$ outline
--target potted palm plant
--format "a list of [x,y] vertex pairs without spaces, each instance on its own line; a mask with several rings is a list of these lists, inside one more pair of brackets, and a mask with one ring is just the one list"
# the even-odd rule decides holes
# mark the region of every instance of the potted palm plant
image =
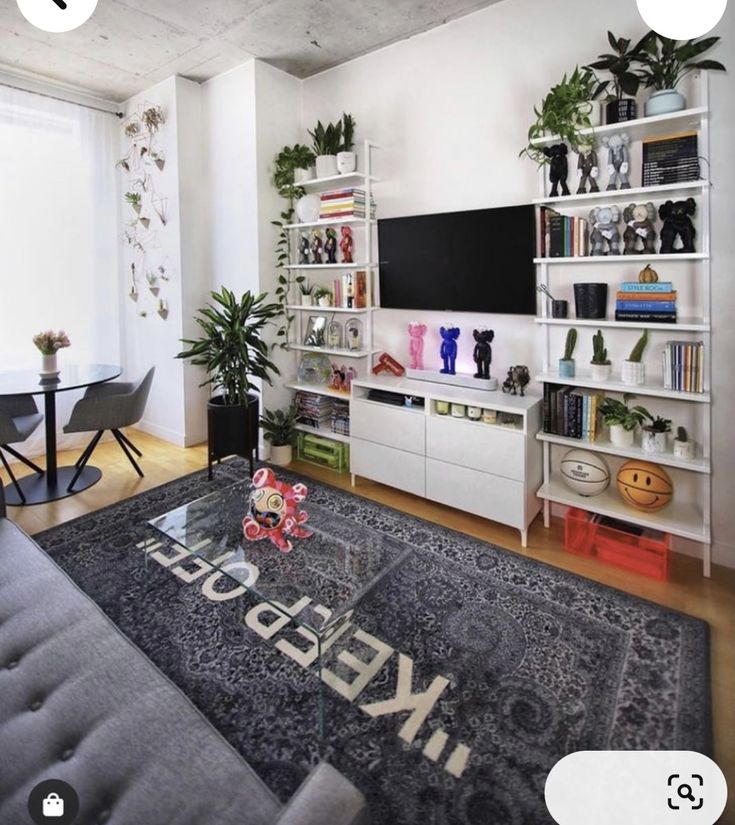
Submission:
[[591,363],[591,376],[593,381],[598,382],[604,382],[608,380],[611,370],[611,363],[607,356],[607,351],[605,347],[603,335],[599,329],[593,337],[593,355]]
[[623,362],[622,375],[622,379],[623,383],[631,385],[641,385],[645,383],[645,366],[641,361],[645,349],[647,345],[649,336],[648,331],[645,329],[633,348],[628,358]]
[[297,415],[295,407],[291,405],[286,411],[280,410],[271,411],[266,409],[260,419],[260,425],[263,430],[264,439],[270,443],[270,463],[279,466],[286,466],[292,462],[292,448],[296,438],[296,425]]
[[619,448],[627,449],[633,446],[636,429],[646,420],[651,418],[650,413],[642,406],[629,407],[628,402],[635,397],[625,393],[622,401],[608,397],[603,400],[600,406],[600,411],[604,424],[609,427],[611,445]]
[[254,470],[253,457],[257,454],[259,411],[258,387],[252,379],[260,379],[272,384],[271,375],[280,373],[277,367],[268,357],[268,346],[262,337],[266,326],[280,314],[280,305],[266,302],[266,293],[255,296],[247,290],[239,300],[233,292],[223,287],[220,293],[211,292],[213,302],[198,310],[195,320],[201,329],[201,336],[197,339],[182,339],[182,343],[190,347],[175,356],[181,359],[190,359],[192,364],[206,368],[209,377],[199,386],[211,386],[216,393],[208,400],[208,462],[210,479],[212,474],[212,461],[232,455],[238,455],[250,459],[251,474]]
[[606,122],[610,124],[632,120],[637,117],[637,104],[635,98],[641,83],[641,78],[634,66],[641,62],[645,46],[650,36],[650,32],[631,47],[631,40],[627,38],[616,38],[609,30],[607,34],[612,52],[599,55],[596,62],[589,64],[589,69],[608,71],[612,76],[614,94],[610,95],[606,107]]
[[338,175],[337,154],[342,146],[342,140],[343,124],[341,120],[334,124],[329,122],[326,127],[319,120],[314,130],[308,132],[313,141],[313,150],[316,156],[316,172],[317,178],[331,177]]
[[342,120],[342,143],[341,150],[337,155],[337,166],[340,174],[348,174],[356,171],[356,156],[353,150],[355,121],[350,113],[343,113]]

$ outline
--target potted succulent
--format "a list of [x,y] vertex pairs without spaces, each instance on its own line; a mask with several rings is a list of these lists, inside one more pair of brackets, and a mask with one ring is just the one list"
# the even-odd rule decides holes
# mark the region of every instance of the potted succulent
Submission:
[[286,466],[292,462],[292,448],[296,438],[296,425],[297,415],[295,407],[291,405],[286,411],[280,410],[270,411],[266,409],[260,419],[260,425],[263,431],[264,439],[270,443],[270,463],[279,466]]
[[645,420],[651,417],[647,410],[641,406],[629,407],[628,403],[634,396],[625,393],[622,401],[608,397],[604,398],[600,407],[600,411],[604,424],[609,427],[611,445],[623,449],[631,448],[634,443],[635,432],[638,426],[642,425]]
[[140,214],[142,208],[141,197],[140,193],[134,192],[125,192],[125,198],[126,202],[130,204],[136,214]]
[[337,154],[342,146],[342,138],[343,124],[341,120],[334,124],[329,122],[326,127],[319,120],[314,130],[308,132],[313,141],[313,150],[316,156],[316,172],[317,178],[331,177],[338,175]]
[[575,376],[575,363],[573,357],[574,350],[577,342],[577,329],[571,328],[568,332],[566,337],[564,355],[559,361],[559,378],[571,378]]
[[597,332],[593,337],[593,356],[591,362],[591,376],[593,381],[598,382],[604,382],[608,380],[611,372],[611,363],[607,356],[607,351],[604,344],[604,338],[599,328]]
[[355,121],[350,113],[343,113],[342,120],[342,143],[341,150],[337,155],[337,166],[340,174],[348,174],[356,171],[356,156],[353,150]]
[[299,283],[299,287],[301,295],[301,306],[313,306],[313,301],[314,285],[307,279],[305,279]]
[[332,293],[328,288],[319,286],[314,289],[313,300],[316,301],[317,305],[321,307],[332,307]]
[[622,382],[629,385],[641,385],[645,383],[645,366],[641,361],[649,337],[648,330],[645,329],[633,348],[628,358],[623,362],[622,375]]
[[696,60],[697,57],[714,46],[721,38],[711,37],[698,40],[679,41],[670,39],[651,31],[645,42],[641,59],[642,67],[640,74],[645,87],[655,89],[645,104],[645,115],[650,116],[682,110],[687,106],[684,96],[678,92],[676,87],[685,75],[696,70],[706,70],[726,71],[725,67],[722,63],[712,60]]
[[671,420],[663,418],[659,416],[654,417],[649,415],[650,423],[643,426],[642,431],[642,447],[645,452],[662,454],[667,452],[668,448],[668,435],[671,431]]
[[673,443],[673,452],[675,457],[683,459],[692,459],[694,456],[695,443],[688,438],[687,430],[682,426],[677,427],[677,434]]
[[195,320],[202,332],[198,339],[181,339],[190,348],[179,353],[176,358],[191,360],[192,364],[204,367],[209,377],[199,386],[211,386],[216,393],[208,402],[208,454],[210,479],[213,460],[232,455],[239,455],[250,459],[253,472],[252,457],[257,450],[259,413],[258,387],[252,379],[258,379],[272,383],[271,374],[280,374],[277,367],[268,357],[268,346],[262,338],[265,327],[280,315],[280,305],[266,302],[266,293],[255,296],[247,290],[239,300],[233,292],[223,287],[220,293],[211,292],[213,302],[198,310]]
[[649,32],[631,48],[631,40],[627,38],[616,38],[609,30],[607,34],[612,52],[599,55],[598,60],[587,67],[592,70],[603,70],[611,73],[614,93],[608,97],[606,108],[606,123],[611,124],[632,120],[637,117],[637,104],[635,98],[641,83],[641,77],[632,66],[641,62],[644,47],[650,36]]

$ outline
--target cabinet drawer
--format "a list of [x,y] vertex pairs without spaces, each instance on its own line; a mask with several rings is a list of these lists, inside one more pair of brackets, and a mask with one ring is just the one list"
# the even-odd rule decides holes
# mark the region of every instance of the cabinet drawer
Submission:
[[395,448],[403,451],[425,455],[425,417],[423,410],[393,406],[372,402],[353,399],[350,405],[350,432],[352,437]]
[[393,448],[361,440],[353,436],[351,440],[350,461],[350,472],[423,497],[426,495],[425,475],[426,469],[425,457]]
[[462,467],[466,467],[516,480],[523,480],[525,475],[525,438],[524,433],[447,417],[429,416],[427,420],[427,456]]
[[426,467],[426,497],[455,508],[468,512],[520,529],[525,528],[524,519],[524,487],[522,483],[427,458]]

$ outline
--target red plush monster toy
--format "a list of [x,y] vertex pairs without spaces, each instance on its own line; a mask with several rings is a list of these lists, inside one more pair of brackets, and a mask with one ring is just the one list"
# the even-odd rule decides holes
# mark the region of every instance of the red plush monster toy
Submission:
[[306,538],[312,536],[312,531],[302,526],[308,519],[308,513],[299,510],[299,505],[306,497],[308,491],[304,484],[291,485],[277,480],[272,470],[268,468],[260,468],[253,477],[253,489],[249,499],[249,513],[243,521],[244,536],[249,540],[256,541],[267,538],[272,542],[284,553],[291,552],[292,544],[286,536],[290,535],[299,538]]

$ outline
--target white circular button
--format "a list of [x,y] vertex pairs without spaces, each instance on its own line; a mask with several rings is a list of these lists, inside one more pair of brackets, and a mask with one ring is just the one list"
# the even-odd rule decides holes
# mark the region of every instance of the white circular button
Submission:
[[652,29],[664,37],[680,40],[687,40],[702,36],[711,30],[719,22],[726,8],[727,0],[669,0],[637,0],[638,9],[645,23]]
[[37,28],[47,32],[56,33],[68,32],[79,27],[91,17],[97,5],[97,0],[17,0],[17,4],[21,12],[28,22]]

